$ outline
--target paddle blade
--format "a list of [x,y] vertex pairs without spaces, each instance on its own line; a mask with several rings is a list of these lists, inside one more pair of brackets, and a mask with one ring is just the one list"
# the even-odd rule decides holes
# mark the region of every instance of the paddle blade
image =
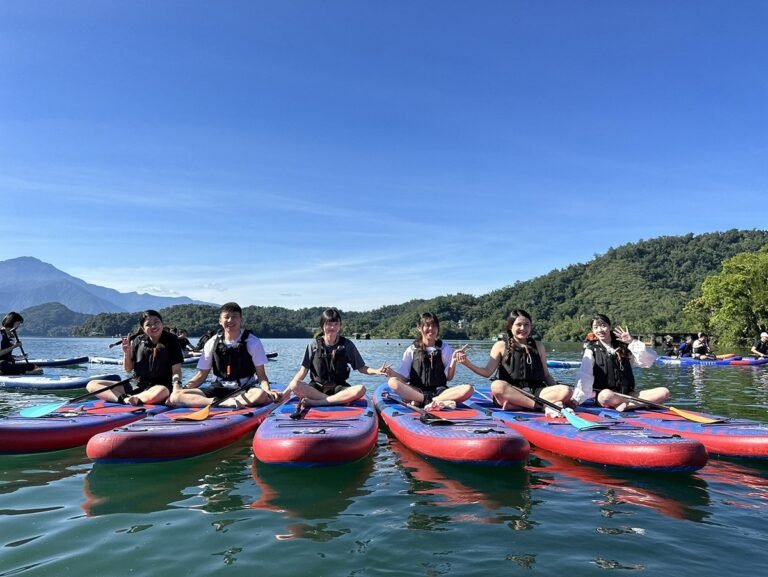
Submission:
[[585,430],[599,428],[608,428],[608,425],[589,421],[578,416],[569,410],[561,410],[562,416],[573,426],[579,430]]
[[726,421],[726,419],[720,419],[707,417],[703,415],[696,413],[675,408],[670,405],[669,410],[675,414],[685,419],[700,423],[707,424],[711,424],[718,423]]
[[201,421],[205,420],[209,417],[210,411],[210,405],[192,413],[184,414],[168,414],[167,416],[175,420],[184,420]]
[[28,418],[38,418],[54,412],[68,403],[64,402],[62,403],[52,403],[33,406],[22,409],[19,413],[21,417]]

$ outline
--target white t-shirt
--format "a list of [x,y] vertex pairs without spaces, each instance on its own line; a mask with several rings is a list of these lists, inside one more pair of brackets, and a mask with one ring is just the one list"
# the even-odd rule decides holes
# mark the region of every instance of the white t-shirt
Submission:
[[[213,352],[219,341],[220,338],[228,348],[235,346],[241,339],[243,333],[242,329],[237,338],[231,341],[227,340],[224,335],[216,335],[208,340],[205,344],[200,358],[197,364],[197,370],[211,370],[213,367]],[[250,355],[255,367],[264,365],[268,362],[264,348],[259,338],[253,334],[249,334],[246,343],[246,348]],[[239,380],[241,385],[246,383],[254,377],[252,376],[247,379],[244,378]]]

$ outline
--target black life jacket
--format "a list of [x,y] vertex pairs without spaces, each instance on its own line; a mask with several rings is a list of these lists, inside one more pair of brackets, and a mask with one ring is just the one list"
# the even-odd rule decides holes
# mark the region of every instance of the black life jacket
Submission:
[[229,381],[234,381],[250,377],[254,375],[256,369],[251,356],[247,349],[247,345],[246,341],[251,334],[250,330],[245,330],[238,341],[231,346],[227,346],[224,341],[223,335],[223,330],[218,332],[214,338],[216,339],[213,351],[213,364],[212,368],[214,373],[219,379]]
[[413,342],[415,348],[409,378],[409,384],[423,391],[434,391],[439,387],[447,387],[447,378],[445,372],[445,368],[442,357],[442,340],[437,340],[434,350],[429,352],[422,348],[422,343],[418,341]]
[[535,340],[529,337],[524,347],[516,343],[511,343],[509,335],[505,335],[504,339],[505,345],[505,351],[498,368],[498,378],[519,387],[526,388],[533,388],[546,386],[546,378],[541,357],[538,350]]
[[768,341],[764,341],[761,339],[756,343],[754,348],[762,354],[768,354]]
[[[708,342],[702,342],[698,339],[698,346],[693,346],[693,353],[697,355],[706,355],[711,354],[711,350],[709,346]],[[697,343],[695,341],[694,345]]]
[[609,354],[606,348],[597,341],[587,341],[585,346],[592,351],[594,359],[593,375],[594,379],[593,390],[597,392],[605,388],[624,394],[631,394],[635,389],[635,381],[631,363],[631,354],[626,346],[619,345],[615,352]]
[[162,333],[158,343],[154,344],[147,335],[141,334],[134,338],[132,343],[134,364],[134,373],[141,383],[170,385],[172,381],[172,367],[170,360],[168,345],[172,343],[166,341],[170,335]]
[[343,336],[339,336],[336,344],[328,349],[322,337],[316,338],[316,348],[312,360],[312,380],[323,385],[328,385],[333,384],[339,386],[348,386],[347,381],[350,375],[349,365],[345,346],[347,341]]
[[[4,327],[0,331],[0,349],[8,348],[17,342],[13,337],[13,336],[8,333]],[[10,363],[14,362],[13,351],[11,350],[0,358],[1,361],[6,361]]]

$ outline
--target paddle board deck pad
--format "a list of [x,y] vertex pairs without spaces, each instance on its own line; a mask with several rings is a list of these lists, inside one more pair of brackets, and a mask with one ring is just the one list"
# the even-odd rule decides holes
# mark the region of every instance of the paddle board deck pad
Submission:
[[180,408],[167,411],[150,418],[106,431],[91,438],[86,447],[87,456],[98,462],[140,462],[170,460],[191,457],[217,450],[233,443],[256,428],[275,407],[275,402],[262,406],[237,409],[222,407],[212,407],[206,420],[177,420],[177,416],[198,412],[201,408]]
[[483,410],[459,404],[455,410],[444,410],[434,413],[455,423],[451,425],[430,424],[422,422],[420,413],[414,409],[403,405],[391,398],[385,398],[384,392],[392,397],[396,396],[386,384],[376,388],[374,395],[375,407],[393,435],[406,447],[424,456],[452,462],[494,465],[523,464],[527,460],[530,450],[530,445],[522,436],[486,414]]
[[120,426],[166,411],[169,407],[148,405],[139,407],[95,400],[87,402],[64,405],[55,411],[44,416],[33,418],[25,418],[15,414],[0,420],[0,453],[8,454],[33,453],[60,450],[85,445],[91,437],[104,431]]
[[[369,454],[375,445],[378,433],[378,418],[370,400],[363,398],[347,405],[311,407],[297,413],[299,398],[293,397],[284,404],[273,411],[255,433],[253,441],[254,455],[262,462],[274,464],[300,466],[313,466],[334,465],[359,460]],[[292,414],[301,418],[291,418]]]
[[490,387],[479,387],[467,404],[483,411],[489,411],[493,417],[519,433],[536,447],[588,463],[644,470],[667,471],[695,471],[707,463],[707,451],[699,441],[681,438],[677,435],[655,431],[621,420],[604,419],[593,415],[578,415],[596,422],[607,422],[604,428],[579,430],[562,417],[550,418],[539,412],[502,410],[494,405],[486,396],[490,397]]
[[650,409],[641,409],[620,413],[616,411],[599,407],[587,407],[578,409],[580,415],[584,412],[613,419],[620,419],[627,423],[666,433],[679,435],[684,438],[696,440],[704,445],[710,455],[768,459],[768,424],[746,419],[732,419],[706,413],[699,414],[721,421],[716,423],[707,424],[695,422],[684,418],[670,411]]
[[13,389],[38,390],[52,390],[75,389],[84,388],[89,381],[96,380],[119,381],[123,378],[115,374],[105,374],[103,375],[74,376],[42,375],[0,376],[0,388]]

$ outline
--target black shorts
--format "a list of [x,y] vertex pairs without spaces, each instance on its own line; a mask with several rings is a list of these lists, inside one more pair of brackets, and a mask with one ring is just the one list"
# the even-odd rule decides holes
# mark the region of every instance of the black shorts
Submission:
[[152,383],[148,381],[145,381],[134,378],[123,386],[126,395],[136,395],[156,385],[164,386],[170,393],[173,388],[172,384],[156,383]]
[[0,364],[0,374],[5,375],[23,375],[30,371],[36,370],[37,366],[33,364],[22,362],[2,361]]
[[345,384],[339,385],[332,383],[327,383],[325,384],[314,381],[312,381],[308,384],[320,392],[328,396],[335,394],[350,386],[349,384]]
[[217,400],[223,399],[231,395],[237,391],[239,393],[245,393],[259,383],[251,383],[246,386],[238,385],[233,387],[221,385],[219,382],[215,382],[210,385],[201,389],[201,390],[207,398],[211,398]]
[[429,391],[420,390],[420,391],[424,397],[422,404],[424,406],[432,402],[434,398],[446,391],[448,387],[437,387],[436,389],[428,390]]

